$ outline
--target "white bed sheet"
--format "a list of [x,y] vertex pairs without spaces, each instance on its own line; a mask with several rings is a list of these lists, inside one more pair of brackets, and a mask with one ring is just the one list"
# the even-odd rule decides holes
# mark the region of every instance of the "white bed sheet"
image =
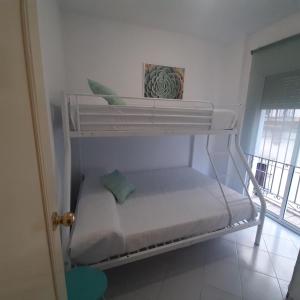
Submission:
[[84,180],[77,206],[76,213],[76,219],[75,226],[72,228],[70,246],[71,252],[71,257],[73,261],[78,263],[87,264],[98,261],[117,254],[123,253],[125,250],[125,241],[123,233],[121,229],[117,209],[117,205],[111,193],[104,188],[100,182],[100,176],[95,176],[91,174]]
[[[88,177],[84,184],[91,187],[84,187],[78,206],[77,221],[71,243],[71,256],[73,260],[82,263],[94,263],[102,260],[109,256],[138,250],[148,246],[180,238],[211,232],[226,227],[229,222],[229,216],[220,190],[216,181],[188,167],[132,172],[125,174],[136,187],[136,192],[122,205],[116,204],[112,195],[100,186],[100,175],[97,180]],[[253,210],[248,198],[224,186],[225,191],[232,213],[234,222],[249,220],[253,217]],[[102,203],[109,203],[111,209],[115,203],[115,212],[107,211],[102,207]],[[101,227],[108,228],[112,225],[108,222],[110,213],[113,213],[113,226],[107,232]],[[98,220],[106,213],[106,219]],[[106,245],[110,245],[111,252],[108,256],[109,249]],[[91,188],[94,192],[91,201]],[[110,235],[112,240],[108,243]],[[107,244],[102,245],[104,240]],[[93,184],[98,186],[93,188]],[[89,250],[88,246],[94,250]],[[73,242],[74,236],[76,242]]]

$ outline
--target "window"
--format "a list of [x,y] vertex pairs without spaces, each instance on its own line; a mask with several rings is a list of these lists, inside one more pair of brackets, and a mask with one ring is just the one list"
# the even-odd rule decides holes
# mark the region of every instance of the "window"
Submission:
[[[249,162],[260,186],[267,201],[267,208],[270,213],[300,228],[300,139],[300,109],[262,109],[261,113],[256,143],[255,155],[249,155]],[[255,196],[255,191],[250,183],[249,190]]]
[[[252,51],[252,61],[241,141],[245,153],[249,154],[248,158],[258,182],[268,202],[267,207],[270,214],[282,223],[300,232],[300,161],[299,157],[300,137],[300,35],[296,35]],[[255,195],[253,187],[249,186],[250,191]]]

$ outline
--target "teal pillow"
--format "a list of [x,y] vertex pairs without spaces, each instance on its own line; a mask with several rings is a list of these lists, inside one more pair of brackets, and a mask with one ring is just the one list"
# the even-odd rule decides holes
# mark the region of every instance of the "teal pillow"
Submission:
[[117,202],[121,204],[124,203],[130,194],[135,191],[135,187],[133,184],[129,183],[126,177],[117,170],[116,170],[111,173],[103,176],[102,177],[102,182],[104,186],[105,187],[113,194]]
[[110,95],[112,96],[101,97],[104,98],[106,100],[109,105],[126,105],[126,102],[116,95],[116,93],[109,88],[93,80],[89,79],[88,78],[88,83],[91,90],[95,95]]

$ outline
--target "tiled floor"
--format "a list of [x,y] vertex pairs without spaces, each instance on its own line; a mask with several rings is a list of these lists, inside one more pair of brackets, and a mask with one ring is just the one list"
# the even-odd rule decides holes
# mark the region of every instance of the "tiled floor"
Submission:
[[[299,228],[300,228],[300,219],[299,212],[291,207],[290,205],[289,208],[285,213],[284,217],[285,221],[286,221],[294,225]],[[274,202],[268,200],[268,199],[266,196],[267,210],[278,216],[280,215],[281,208],[281,204],[279,203],[275,204]],[[260,206],[260,201],[258,197],[253,197],[253,201],[259,206]]]
[[107,271],[109,286],[106,299],[121,300],[217,300],[280,300],[285,298],[289,282],[291,278],[295,262],[300,246],[300,237],[289,231],[273,221],[267,218],[265,224],[260,247],[254,247],[255,227],[231,234],[187,248],[171,252],[113,269]]

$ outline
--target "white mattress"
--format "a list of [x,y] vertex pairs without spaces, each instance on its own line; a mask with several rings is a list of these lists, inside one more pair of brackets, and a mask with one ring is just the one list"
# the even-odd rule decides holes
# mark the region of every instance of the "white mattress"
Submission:
[[[71,257],[75,262],[84,264],[98,262],[110,256],[134,251],[152,245],[180,238],[211,232],[226,227],[229,221],[229,216],[220,190],[216,181],[188,167],[126,173],[127,178],[136,186],[136,192],[122,205],[116,204],[112,195],[101,186],[100,176],[87,176],[78,204],[76,225],[73,232],[71,243]],[[252,208],[249,199],[224,186],[225,191],[232,213],[234,222],[252,219]]]

